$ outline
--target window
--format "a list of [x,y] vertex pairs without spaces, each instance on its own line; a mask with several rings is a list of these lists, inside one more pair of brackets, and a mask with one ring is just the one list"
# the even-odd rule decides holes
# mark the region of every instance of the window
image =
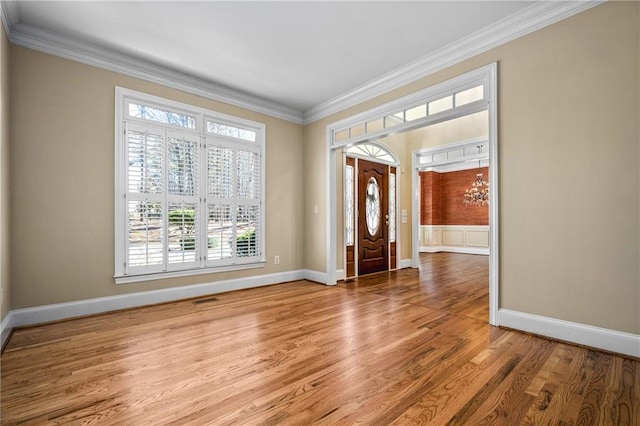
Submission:
[[[432,99],[425,99],[420,93],[417,99],[417,104],[401,110],[393,109],[391,113],[386,112],[381,116],[375,115],[365,122],[350,123],[347,127],[333,130],[333,143],[342,143],[347,144],[357,142],[364,139],[372,139],[372,136],[388,133],[388,130],[398,126],[408,128],[407,124],[417,120],[421,120],[426,123],[431,116],[447,112],[453,112],[463,106],[475,103],[481,104],[487,101],[483,84],[474,83],[463,86],[462,90],[451,93],[443,97],[439,95]],[[396,127],[395,131],[402,131]]]
[[115,230],[116,278],[117,283],[264,266],[264,153],[265,125],[125,89],[116,88],[116,226]]

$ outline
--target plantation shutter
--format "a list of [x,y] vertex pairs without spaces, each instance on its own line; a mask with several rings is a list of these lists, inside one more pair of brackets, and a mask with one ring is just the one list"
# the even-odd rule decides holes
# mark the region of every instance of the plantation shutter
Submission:
[[235,235],[236,245],[236,261],[240,263],[254,260],[260,257],[261,238],[260,219],[260,186],[261,166],[259,148],[254,145],[237,144],[236,155],[236,164],[237,176],[236,185],[237,189],[236,204],[236,231]]
[[167,131],[167,210],[168,214],[167,235],[167,269],[182,269],[189,264],[196,266],[200,264],[201,242],[199,201],[199,159],[200,155],[199,137],[192,134],[174,131]]
[[135,269],[139,271],[152,272],[164,270],[164,220],[166,209],[164,205],[165,176],[164,169],[165,165],[164,148],[165,131],[148,126],[132,124],[127,127],[126,138],[126,149],[128,164],[126,172],[126,192],[125,196],[127,213],[126,270]]
[[209,137],[207,141],[207,166],[208,170],[207,189],[207,238],[208,242],[207,257],[207,265],[225,265],[252,262],[261,257],[260,249],[261,245],[260,208],[261,168],[260,147]]

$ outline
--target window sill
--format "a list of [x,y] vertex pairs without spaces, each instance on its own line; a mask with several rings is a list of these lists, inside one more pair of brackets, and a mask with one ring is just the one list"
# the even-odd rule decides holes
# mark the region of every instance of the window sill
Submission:
[[115,284],[124,284],[147,281],[174,278],[224,272],[261,268],[266,266],[266,260],[252,263],[230,265],[217,267],[200,268],[187,270],[162,272],[141,274],[119,275],[114,276]]

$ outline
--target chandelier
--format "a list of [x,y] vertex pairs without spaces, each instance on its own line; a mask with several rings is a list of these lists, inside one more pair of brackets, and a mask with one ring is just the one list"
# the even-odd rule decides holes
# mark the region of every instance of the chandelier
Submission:
[[[464,198],[463,199],[463,203],[468,206],[484,206],[489,204],[489,184],[483,177],[483,173],[478,173],[472,184],[471,188],[465,190]],[[482,145],[478,145],[479,153],[481,153]],[[479,163],[478,167],[480,167],[480,159]]]
[[476,206],[484,206],[489,204],[489,186],[488,182],[484,180],[482,173],[478,173],[475,178],[470,189],[466,189],[464,195],[463,202],[465,205]]

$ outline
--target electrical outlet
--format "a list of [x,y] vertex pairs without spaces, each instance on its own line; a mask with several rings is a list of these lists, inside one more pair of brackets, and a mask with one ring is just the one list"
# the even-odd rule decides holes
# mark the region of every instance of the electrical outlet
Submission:
[[274,264],[278,265],[279,263],[280,265],[280,257],[281,256],[278,255],[274,256]]

